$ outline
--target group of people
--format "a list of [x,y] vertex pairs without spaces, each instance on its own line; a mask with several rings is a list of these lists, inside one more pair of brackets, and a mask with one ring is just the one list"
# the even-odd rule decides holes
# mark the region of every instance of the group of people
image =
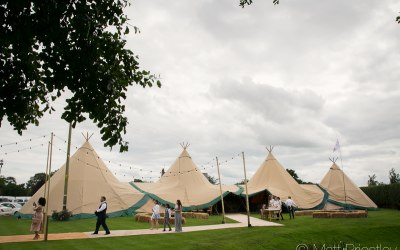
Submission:
[[[170,232],[172,229],[170,224],[170,220],[172,213],[174,213],[175,223],[175,232],[182,232],[182,204],[180,200],[177,200],[174,209],[171,209],[169,204],[165,204],[163,231],[165,231],[167,225]],[[32,216],[31,231],[35,234],[33,239],[38,240],[40,237],[39,232],[43,231],[43,217],[44,207],[46,203],[46,199],[42,197],[38,199],[38,204],[33,203],[33,208],[34,212]],[[94,212],[97,217],[96,225],[95,230],[92,234],[94,235],[98,234],[100,226],[102,226],[104,230],[106,235],[110,235],[110,231],[106,223],[107,213],[107,204],[105,196],[101,196],[99,208]],[[151,224],[151,229],[153,229],[155,224],[158,230],[158,220],[160,217],[160,206],[156,200],[155,204],[152,209]]]
[[[182,204],[180,200],[177,200],[173,210],[170,206],[171,205],[167,204],[165,206],[164,214],[163,231],[166,231],[166,226],[168,226],[170,232],[172,230],[171,228],[170,221],[171,215],[174,214],[175,228],[175,232],[182,232]],[[158,202],[159,201],[155,201],[155,204],[152,209],[151,222],[151,228],[149,229],[153,230],[154,229],[154,225],[156,225],[156,229],[158,229],[158,221],[160,218],[160,206]]]
[[[261,210],[260,210],[262,219],[264,216],[264,211],[269,210],[267,209],[273,210],[277,210],[278,212],[278,218],[284,219],[282,213],[282,204],[283,204],[279,196],[269,195],[268,198],[267,204],[263,204]],[[289,215],[290,219],[294,218],[294,213],[295,207],[297,207],[296,203],[292,200],[290,196],[289,196],[287,200],[285,201],[285,205],[289,213]]]
[[[165,204],[164,216],[163,231],[166,231],[166,226],[168,226],[170,232],[172,229],[170,223],[170,219],[173,213],[174,214],[175,228],[175,232],[182,232],[182,204],[180,200],[177,200],[174,209],[171,208],[169,204]],[[42,231],[43,225],[43,215],[44,207],[46,203],[46,199],[42,197],[38,199],[38,204],[33,203],[33,208],[34,212],[32,218],[31,231],[35,233],[33,240],[39,239],[39,232]],[[101,196],[100,200],[100,204],[99,208],[95,212],[97,218],[95,230],[92,234],[97,234],[101,225],[104,230],[106,235],[110,234],[110,231],[106,223],[107,214],[106,216],[107,207],[106,196]],[[282,202],[278,196],[269,195],[267,205],[263,203],[261,210],[261,215],[263,219],[264,213],[267,209],[271,209],[278,210],[278,219],[280,216],[283,221],[282,208]],[[155,204],[152,209],[151,222],[151,230],[153,230],[155,224],[158,230],[158,221],[160,217],[160,206],[157,200]],[[294,218],[294,211],[297,206],[295,202],[290,197],[285,201],[285,205],[289,213],[290,219]]]

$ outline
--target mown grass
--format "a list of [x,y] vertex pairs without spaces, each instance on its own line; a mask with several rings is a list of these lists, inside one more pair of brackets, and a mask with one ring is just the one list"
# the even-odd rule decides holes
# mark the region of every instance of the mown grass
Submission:
[[[294,220],[288,220],[287,215],[281,223],[286,226],[280,227],[260,227],[229,229],[176,234],[145,235],[139,236],[101,238],[81,240],[72,240],[41,242],[0,244],[0,249],[295,249],[299,244],[303,244],[310,249],[340,249],[335,247],[341,242],[348,244],[348,249],[372,249],[382,249],[386,247],[393,249],[400,249],[400,241],[399,237],[400,227],[400,210],[381,210],[368,213],[370,217],[361,219],[314,219],[309,216],[298,217]],[[124,218],[109,219],[109,225],[115,229],[124,229],[130,221],[124,222]],[[71,223],[71,231],[91,231],[85,229],[73,228],[73,224],[77,227],[88,226],[87,228],[92,229],[94,220],[86,220],[87,225],[82,221]],[[16,229],[16,225],[10,225],[16,221],[4,221],[0,219],[0,232],[5,232],[3,221],[7,222],[9,231]],[[67,226],[58,225],[66,230]],[[216,222],[220,223],[220,218],[216,218]]]

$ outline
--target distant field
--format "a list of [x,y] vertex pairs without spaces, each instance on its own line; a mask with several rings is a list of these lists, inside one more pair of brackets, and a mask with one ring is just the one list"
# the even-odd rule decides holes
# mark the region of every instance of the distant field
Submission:
[[[301,250],[312,249],[339,250],[338,243],[347,244],[347,250],[355,250],[400,249],[400,210],[381,210],[370,212],[368,218],[358,219],[314,219],[309,216],[298,217],[294,220],[288,220],[288,215],[284,214],[285,220],[281,221],[284,227],[266,227],[242,228],[163,235],[150,235],[79,240],[51,241],[45,242],[0,244],[0,249],[296,249]],[[74,221],[63,223],[50,223],[50,232],[68,232],[91,231],[95,223],[93,219]],[[0,217],[0,235],[6,235],[28,233],[29,221],[24,221]],[[123,229],[146,228],[150,225],[133,222],[132,218],[114,218],[109,220],[110,230]],[[214,224],[220,223],[221,217],[214,216],[207,220],[189,220],[188,225],[198,225],[206,223]]]

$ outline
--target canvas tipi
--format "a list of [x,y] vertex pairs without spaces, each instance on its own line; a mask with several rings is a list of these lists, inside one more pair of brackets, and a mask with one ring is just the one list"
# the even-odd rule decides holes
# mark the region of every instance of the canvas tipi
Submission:
[[[108,207],[107,212],[109,216],[119,216],[131,213],[144,204],[149,198],[144,195],[133,188],[127,183],[122,183],[118,180],[113,175],[102,160],[97,154],[87,139],[87,141],[70,157],[68,189],[67,210],[73,213],[73,218],[83,218],[94,217],[93,213],[98,207],[101,196],[106,196]],[[50,179],[50,184],[48,204],[49,215],[54,211],[61,211],[63,206],[65,171],[65,163]],[[37,202],[40,197],[44,197],[44,184],[21,209],[19,212],[22,217],[30,217],[32,214],[32,208],[33,202]]]
[[268,151],[268,156],[248,182],[249,197],[251,197],[266,191],[271,194],[279,197],[284,201],[290,196],[298,206],[299,209],[315,209],[322,208],[328,196],[316,185],[306,185],[306,187],[297,183],[294,179],[275,158],[272,153],[272,146]]
[[[188,144],[182,144],[183,149],[181,153],[171,166],[157,182],[153,183],[130,183],[133,187],[163,204],[169,204],[173,206],[178,198],[182,203],[184,211],[188,211],[207,208],[220,201],[220,191],[219,186],[211,184],[195,164],[187,151]],[[233,185],[227,186],[223,185],[223,196],[225,196],[231,192],[241,193],[241,189],[237,186]]]
[[329,170],[325,176],[320,183],[320,186],[324,188],[329,194],[328,202],[326,206],[327,209],[337,208],[341,208],[343,207],[347,208],[364,209],[376,209],[377,205],[350,179],[339,167],[333,160],[333,163]]

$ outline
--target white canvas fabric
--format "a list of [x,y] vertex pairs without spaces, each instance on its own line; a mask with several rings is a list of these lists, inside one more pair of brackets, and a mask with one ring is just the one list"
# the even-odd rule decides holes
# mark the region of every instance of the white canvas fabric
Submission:
[[[162,203],[175,204],[177,199],[181,200],[184,209],[189,210],[202,209],[211,206],[220,200],[220,192],[219,185],[212,185],[195,164],[186,149],[184,148],[182,152],[172,165],[158,181],[154,183],[130,183],[135,187]],[[230,192],[236,192],[240,193],[240,188],[235,185],[223,185],[222,191],[225,195]]]
[[357,185],[340,169],[336,163],[333,163],[328,172],[325,176],[320,183],[320,186],[324,188],[329,194],[329,200],[338,205],[345,206],[343,205],[348,204],[362,208],[377,208],[377,206]]
[[[84,214],[93,215],[94,210],[98,208],[101,196],[105,196],[108,204],[107,213],[120,212],[130,208],[144,198],[144,195],[136,190],[128,183],[122,183],[117,179],[113,175],[87,140],[70,158],[68,189],[67,210],[71,211],[74,215],[82,215]],[[50,179],[50,196],[48,202],[49,206],[48,210],[50,216],[53,210],[61,212],[63,204],[65,173],[65,163]],[[33,202],[37,202],[40,197],[44,197],[44,184],[21,209],[19,213],[26,214],[32,214],[32,206]]]
[[284,201],[290,196],[298,206],[301,209],[311,209],[321,207],[324,202],[324,193],[317,185],[309,185],[303,186],[297,183],[293,178],[275,158],[270,151],[267,157],[249,181],[248,184],[249,195],[252,196],[267,189],[271,194],[280,197]]

